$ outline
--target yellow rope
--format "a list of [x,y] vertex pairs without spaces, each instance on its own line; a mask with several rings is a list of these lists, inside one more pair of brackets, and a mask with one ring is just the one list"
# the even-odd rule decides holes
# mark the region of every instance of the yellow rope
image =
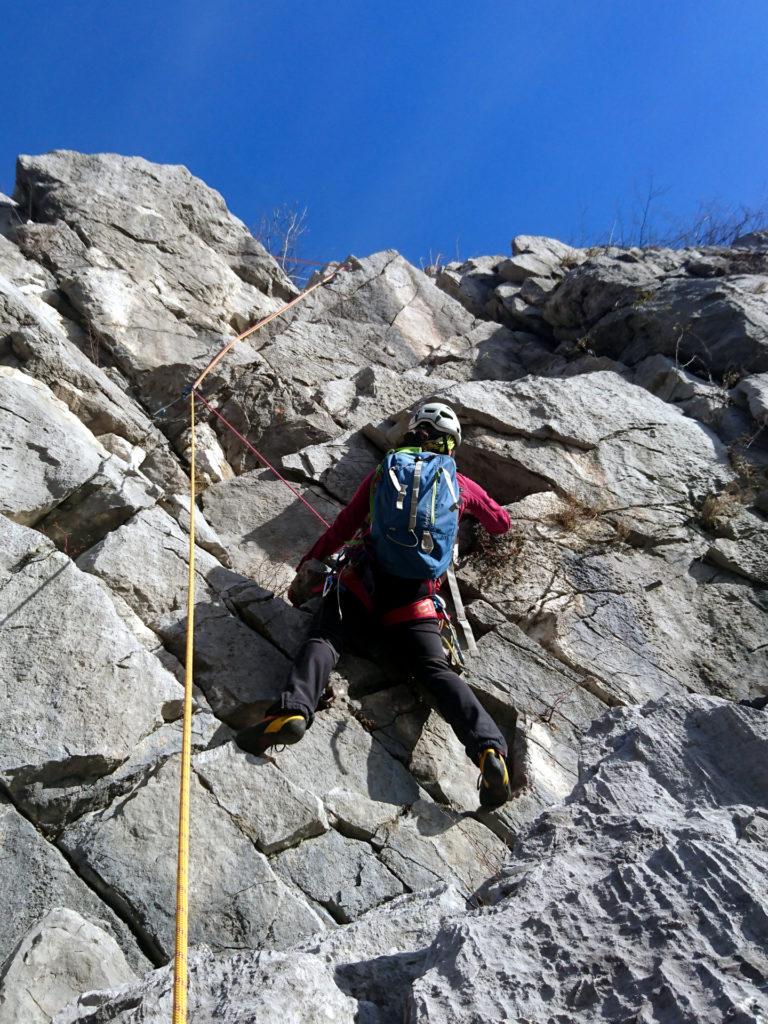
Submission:
[[196,470],[195,453],[195,395],[190,393],[191,450],[190,456],[189,553],[186,650],[185,660],[184,705],[180,782],[176,900],[176,925],[172,1024],[187,1024],[188,964],[188,905],[190,797],[192,701],[193,673],[195,573],[195,478]]
[[291,301],[234,338],[218,352],[193,383],[190,398],[191,447],[190,454],[189,555],[184,710],[180,778],[176,904],[176,921],[172,1024],[187,1024],[188,996],[188,907],[191,752],[191,735],[194,635],[195,559],[195,499],[196,449],[195,426],[195,390],[235,344],[252,334],[305,299],[318,288],[332,279],[347,264],[342,264]]

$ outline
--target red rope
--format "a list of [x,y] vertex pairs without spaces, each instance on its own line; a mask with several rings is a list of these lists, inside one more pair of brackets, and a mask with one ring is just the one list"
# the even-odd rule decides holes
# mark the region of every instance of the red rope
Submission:
[[330,524],[313,507],[277,470],[220,412],[197,391],[193,389],[194,394],[214,415],[218,417],[235,436],[239,438],[249,451],[253,454],[270,470],[274,473],[277,478],[289,488],[292,492],[325,527],[330,529]]

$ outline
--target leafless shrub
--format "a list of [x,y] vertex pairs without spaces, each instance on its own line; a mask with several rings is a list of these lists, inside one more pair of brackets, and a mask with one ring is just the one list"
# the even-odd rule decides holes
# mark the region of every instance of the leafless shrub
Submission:
[[714,246],[730,246],[740,235],[768,228],[768,197],[754,206],[741,203],[731,203],[718,198],[700,201],[693,214],[684,217],[670,213],[659,206],[659,200],[669,192],[669,188],[657,185],[651,174],[641,191],[636,184],[633,188],[634,196],[627,209],[623,203],[617,202],[614,219],[609,230],[597,240],[600,247],[613,245],[623,248],[680,248]]
[[265,590],[272,592],[275,597],[283,598],[287,596],[290,585],[290,579],[291,573],[285,565],[274,562],[266,558],[261,558],[250,565],[250,577],[256,585]]
[[523,544],[522,538],[513,530],[501,536],[492,536],[483,529],[479,529],[475,548],[470,556],[470,563],[482,578],[485,585],[489,587],[493,587],[501,583],[509,571],[509,565],[515,560],[522,550]]
[[438,251],[435,255],[430,248],[428,257],[420,257],[420,269],[428,276],[433,278],[437,278],[443,269],[442,253]]
[[548,516],[549,521],[558,525],[566,532],[578,532],[579,528],[587,523],[592,523],[600,517],[602,510],[598,508],[579,501],[571,496],[563,500],[562,506]]
[[300,284],[307,275],[305,263],[299,256],[301,241],[308,231],[308,209],[294,202],[277,205],[271,212],[262,216],[253,231],[254,235],[274,257],[285,272],[295,283]]
[[710,531],[715,531],[722,527],[725,523],[736,516],[746,504],[745,495],[737,483],[733,482],[723,492],[708,495],[701,504],[698,516],[700,524]]

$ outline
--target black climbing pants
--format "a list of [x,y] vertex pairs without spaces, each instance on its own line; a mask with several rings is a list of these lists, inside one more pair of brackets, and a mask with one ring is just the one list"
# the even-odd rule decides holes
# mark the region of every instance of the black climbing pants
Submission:
[[[465,681],[451,669],[442,646],[438,620],[423,619],[381,628],[386,647],[427,692],[435,707],[451,726],[471,759],[476,761],[480,752],[487,747],[493,747],[507,757],[507,745],[498,727],[479,702]],[[373,617],[356,598],[345,590],[339,594],[334,590],[323,600],[309,636],[302,646],[292,666],[280,701],[270,709],[270,714],[283,710],[300,710],[311,724],[318,704],[331,672],[346,647],[370,633]]]

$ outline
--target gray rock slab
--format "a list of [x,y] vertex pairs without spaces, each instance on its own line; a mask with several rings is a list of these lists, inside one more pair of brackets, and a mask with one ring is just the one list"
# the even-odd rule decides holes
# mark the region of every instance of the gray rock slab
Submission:
[[[286,1024],[358,1024],[358,1003],[342,992],[336,985],[332,968],[318,957],[294,951],[285,953],[273,951],[235,953],[223,957],[203,945],[189,952],[189,1020],[199,1022],[218,1020],[243,1023],[269,1019],[277,1013]],[[56,1024],[165,1024],[173,1015],[173,968],[168,967],[146,976],[139,984],[118,990],[86,993],[56,1018]]]
[[[104,809],[140,786],[168,759],[180,753],[182,745],[182,720],[165,724],[138,742],[129,755],[115,770],[85,784],[75,776],[45,792],[45,821],[58,831],[62,822],[74,821],[86,813]],[[193,752],[201,751],[228,738],[232,732],[208,711],[202,710],[194,701],[193,708],[191,746]],[[179,700],[179,714],[183,714],[183,702]]]
[[0,699],[4,724],[0,758],[0,776],[19,801],[42,822],[54,825],[67,810],[58,802],[62,787],[87,786],[116,769],[143,739],[179,712],[179,684],[125,627],[102,588],[37,533],[0,517],[0,532],[3,537],[0,599],[2,630],[0,669]]
[[496,873],[503,862],[507,846],[480,822],[454,814],[433,803],[419,799],[397,819],[381,826],[374,837],[373,844],[382,862],[411,890],[426,888],[443,881],[455,886],[463,894],[470,895]]
[[0,879],[4,912],[0,921],[0,961],[5,963],[31,928],[53,908],[70,908],[105,930],[116,940],[132,969],[140,973],[150,968],[151,964],[142,953],[132,932],[107,904],[103,902],[75,872],[57,848],[42,837],[38,830],[9,803],[4,796],[0,795],[0,831],[2,835],[3,869]]
[[444,394],[464,419],[498,435],[495,440],[486,432],[472,443],[495,452],[498,462],[511,461],[524,472],[535,474],[559,492],[599,508],[628,509],[652,505],[689,506],[732,478],[725,448],[710,430],[615,374],[603,371],[564,379],[529,378],[512,383],[462,383]]
[[498,273],[506,281],[516,284],[521,284],[528,279],[533,277],[546,278],[560,272],[560,259],[549,259],[542,255],[531,253],[524,253],[504,260],[499,264]]
[[107,454],[95,438],[51,391],[46,385],[14,368],[0,366],[0,473],[4,481],[3,494],[0,498],[0,511],[23,525],[34,525],[96,473]]
[[[221,197],[184,169],[110,154],[88,155],[59,151],[37,157],[21,156],[18,166],[16,191],[24,203],[32,194],[34,219],[40,223],[18,229],[16,237],[25,254],[35,257],[45,251],[66,296],[106,342],[124,370],[132,374],[159,367],[197,364],[206,360],[205,346],[200,344],[198,330],[229,333],[233,322],[238,329],[280,305],[277,297],[295,293],[283,274],[241,223],[228,212]],[[81,252],[50,244],[50,228],[55,228],[62,222],[76,226]]]
[[345,375],[351,376],[363,367],[372,364],[386,366],[397,371],[427,363],[434,357],[443,358],[451,351],[462,352],[462,338],[472,327],[473,319],[467,311],[438,288],[432,280],[412,266],[395,251],[391,250],[360,260],[349,260],[348,269],[299,308],[293,321],[261,353],[277,371],[292,365],[292,373],[311,386]]
[[428,969],[414,985],[410,1011],[414,1021],[475,1021],[480,1018],[549,1021],[556,1017],[591,1021],[664,1014],[676,1019],[738,1018],[758,1022],[768,1009],[764,984],[768,963],[765,952],[767,910],[765,888],[765,780],[740,773],[731,760],[745,750],[765,763],[768,723],[766,715],[710,698],[666,698],[645,707],[614,712],[597,724],[583,751],[584,781],[568,805],[542,816],[520,840],[501,878],[485,892],[492,905],[444,928],[430,951]]
[[[254,470],[235,479],[211,486],[203,493],[202,504],[206,518],[219,535],[231,556],[234,567],[262,587],[282,595],[293,578],[295,566],[325,528],[303,505],[290,490],[267,470]],[[299,491],[327,521],[333,521],[341,506],[316,489],[298,486]]]
[[768,585],[768,522],[757,513],[746,513],[739,517],[739,526],[733,538],[718,538],[707,552],[707,559],[738,575],[762,585]]
[[37,528],[48,536],[72,558],[76,558],[100,540],[109,532],[116,529],[142,510],[152,508],[162,495],[161,489],[153,484],[139,471],[112,455],[103,461],[94,475],[37,524]]
[[[195,627],[194,678],[216,715],[234,728],[240,728],[260,719],[267,707],[275,701],[282,691],[289,667],[289,661],[276,647],[234,615],[222,601],[198,602],[195,611]],[[187,626],[186,617],[171,614],[155,625],[169,650],[182,660],[185,652]]]
[[381,460],[381,452],[360,433],[348,432],[333,440],[320,445],[310,446],[281,460],[283,469],[293,479],[319,484],[335,498],[344,503],[350,500],[364,478],[377,467]]
[[664,274],[663,269],[651,258],[641,258],[609,248],[597,253],[568,272],[563,281],[544,306],[544,317],[551,326],[580,329],[585,332],[600,318],[621,307],[629,307],[642,297],[645,301],[659,286]]
[[332,829],[320,838],[305,842],[274,857],[270,863],[279,875],[303,891],[307,897],[324,908],[338,923],[350,923],[373,908],[387,902],[405,891],[402,883],[378,859],[368,843],[342,836]]
[[357,837],[373,835],[380,825],[396,817],[403,806],[419,799],[420,791],[412,776],[352,717],[342,709],[333,708],[320,714],[301,742],[275,755],[274,759],[279,769],[293,784],[314,794],[324,802],[329,792],[341,790],[353,794],[352,798],[329,798],[329,810],[333,809],[339,830]]
[[236,586],[226,592],[225,603],[251,628],[266,638],[288,657],[295,657],[309,630],[312,622],[312,614],[295,607],[280,598],[274,598],[271,592],[253,584],[246,584],[241,587]]
[[48,1024],[57,1012],[85,991],[100,988],[113,988],[138,980],[112,936],[73,910],[66,908],[53,908],[28,931],[0,972],[0,1024]]
[[16,286],[0,275],[0,318],[5,336],[0,344],[1,361],[17,367],[47,386],[95,436],[110,431],[145,450],[143,472],[162,487],[177,488],[184,485],[184,476],[164,437],[140,407],[108,375],[99,365],[99,349],[97,340],[47,302],[59,292],[38,294]]
[[[139,513],[124,525],[107,536],[78,559],[79,568],[100,578],[116,593],[120,595],[150,628],[155,628],[162,618],[172,612],[185,613],[188,581],[188,540],[176,521],[158,506]],[[196,549],[196,598],[202,601],[210,599],[238,579],[203,549]]]
[[737,385],[735,391],[746,400],[751,414],[759,423],[765,423],[768,419],[768,373],[749,375]]
[[479,770],[467,757],[463,747],[445,720],[437,712],[432,711],[426,721],[411,754],[409,768],[422,787],[437,801],[457,810],[475,810],[478,802],[477,779]]
[[[162,963],[173,955],[178,787],[178,758],[166,762],[145,784],[104,811],[84,817],[65,831],[59,842],[90,883],[122,907]],[[306,903],[275,876],[268,863],[206,789],[193,776],[191,794],[191,836],[190,943],[205,942],[217,948],[277,948],[291,945],[300,937],[325,928],[320,918]]]
[[[210,554],[226,567],[231,569],[231,559],[216,531],[210,526],[198,507],[195,513],[195,521],[196,541],[197,545]],[[163,509],[176,520],[184,533],[188,535],[190,522],[189,513],[189,493],[185,494],[167,494],[162,502]]]
[[[632,365],[655,351],[680,361],[695,372],[720,378],[731,372],[762,373],[768,369],[768,346],[765,341],[768,322],[764,293],[754,291],[757,281],[738,278],[681,280],[673,278],[663,282],[648,300],[607,314],[589,331],[589,344],[596,353],[610,355]],[[550,302],[557,300],[562,287]]]
[[498,583],[486,577],[485,596],[565,665],[577,670],[593,693],[610,703],[632,703],[687,689],[742,698],[760,693],[760,680],[766,670],[766,650],[763,644],[766,608],[764,589],[720,568],[701,562],[710,545],[706,540],[691,537],[644,550],[606,538],[596,543],[582,540],[572,525],[552,539],[539,522],[515,519],[518,542],[513,558],[499,570]]
[[273,854],[324,833],[329,827],[323,804],[316,796],[292,784],[271,761],[245,754],[233,743],[229,743],[197,755],[193,761],[195,772],[213,795],[220,807],[226,810],[242,832],[250,838],[264,854]]

